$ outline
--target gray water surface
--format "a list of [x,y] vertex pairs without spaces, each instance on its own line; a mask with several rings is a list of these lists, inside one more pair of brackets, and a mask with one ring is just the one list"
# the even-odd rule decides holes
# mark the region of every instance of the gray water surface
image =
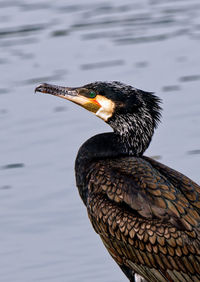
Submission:
[[39,83],[46,82],[63,85],[76,86],[97,80],[119,80],[148,91],[153,91],[163,99],[163,118],[146,155],[159,157],[160,161],[173,167],[200,183],[200,89],[200,0],[185,1],[136,0],[84,1],[72,0],[68,1],[30,0],[2,0],[0,4],[0,189],[0,281],[5,282],[31,281],[72,282],[113,282],[128,281],[110,257],[90,225],[85,209],[79,197],[75,184],[73,167],[76,154],[81,144],[92,135],[109,130],[107,125],[90,113],[64,100],[48,95],[34,94],[34,89]]

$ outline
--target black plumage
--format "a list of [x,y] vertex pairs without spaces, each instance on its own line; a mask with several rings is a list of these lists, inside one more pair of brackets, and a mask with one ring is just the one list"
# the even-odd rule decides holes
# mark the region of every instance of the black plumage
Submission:
[[148,281],[153,282],[180,281],[200,281],[200,239],[199,235],[200,215],[200,187],[190,179],[178,172],[150,158],[143,155],[150,143],[155,129],[161,117],[160,99],[152,93],[146,92],[118,82],[96,82],[77,88],[69,88],[44,84],[37,87],[36,91],[53,94],[72,101],[95,113],[113,128],[113,132],[96,135],[84,143],[79,150],[75,163],[76,180],[79,193],[87,209],[90,220],[95,230],[99,235],[110,254],[120,267],[130,281],[135,281],[135,272]]

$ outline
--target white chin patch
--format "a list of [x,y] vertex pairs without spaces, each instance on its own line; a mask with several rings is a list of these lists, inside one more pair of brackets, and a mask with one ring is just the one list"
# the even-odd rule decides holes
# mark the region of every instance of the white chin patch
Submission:
[[99,95],[98,96],[97,94],[96,99],[101,106],[97,112],[96,111],[96,116],[97,116],[104,120],[105,121],[107,121],[113,114],[115,106],[114,102],[112,102],[112,101],[108,99],[103,96]]

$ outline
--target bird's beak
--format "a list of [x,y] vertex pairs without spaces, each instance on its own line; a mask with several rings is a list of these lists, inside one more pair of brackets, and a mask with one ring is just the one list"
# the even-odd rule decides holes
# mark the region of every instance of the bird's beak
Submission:
[[77,98],[78,94],[76,90],[68,87],[65,87],[54,85],[44,83],[40,85],[35,88],[35,92],[39,92],[47,94],[49,94],[63,98],[69,100],[73,100],[76,96]]
[[49,94],[63,98],[73,102],[83,107],[92,112],[96,113],[99,109],[101,106],[95,99],[91,99],[80,94],[79,92],[79,88],[64,87],[62,86],[53,85],[44,83],[35,88],[35,92],[39,92]]

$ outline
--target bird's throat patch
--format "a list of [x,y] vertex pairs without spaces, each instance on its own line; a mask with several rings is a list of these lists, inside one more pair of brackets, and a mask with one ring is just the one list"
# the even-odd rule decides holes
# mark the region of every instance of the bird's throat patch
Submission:
[[99,110],[101,106],[96,100],[97,99],[91,99],[91,101],[89,101],[86,103],[85,103],[83,107],[89,111],[93,112],[94,113],[95,113]]
[[96,113],[96,117],[97,116],[104,120],[104,121],[108,121],[108,119],[112,116],[114,111],[115,105],[113,101],[103,96],[99,95],[97,95],[95,99],[101,107],[100,107]]

